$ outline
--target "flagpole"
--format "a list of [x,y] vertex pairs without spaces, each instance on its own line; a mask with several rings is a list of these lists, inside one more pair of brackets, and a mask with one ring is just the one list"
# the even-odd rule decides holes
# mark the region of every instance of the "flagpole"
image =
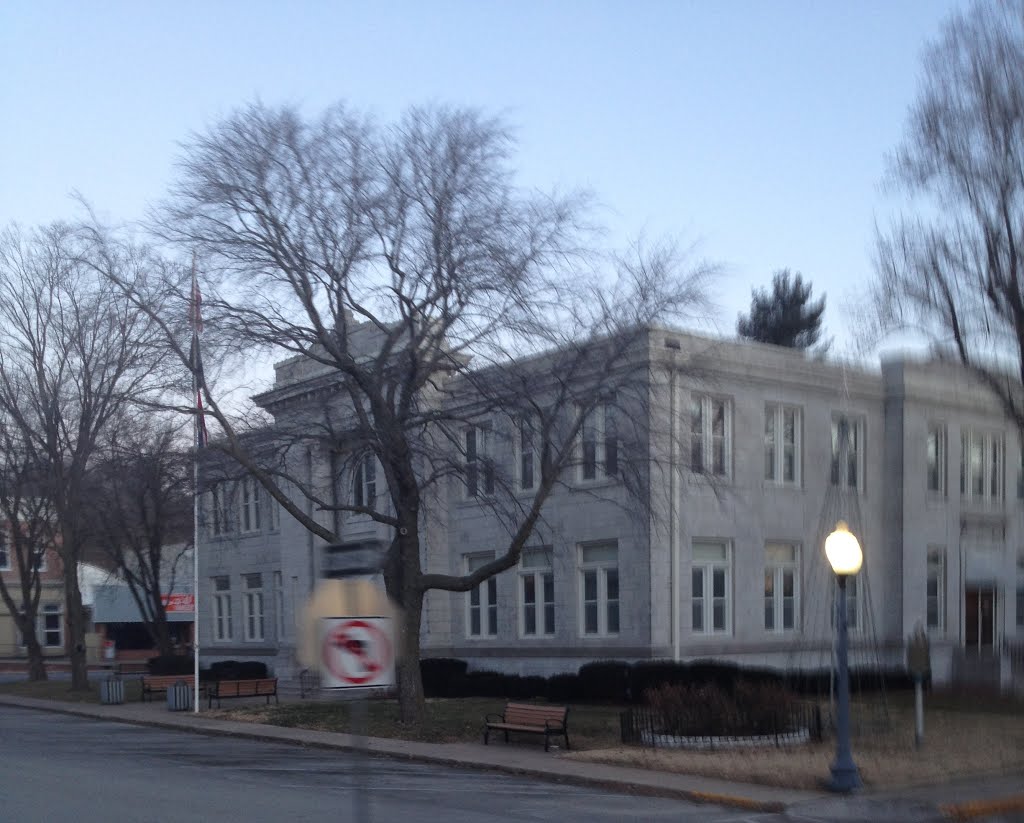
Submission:
[[198,714],[200,703],[200,662],[199,625],[200,603],[199,588],[200,510],[199,462],[200,450],[204,437],[204,422],[202,418],[201,392],[202,387],[199,375],[199,332],[201,321],[201,312],[195,254],[193,254],[192,267],[192,309],[191,313],[192,331],[192,375],[193,393],[197,404],[194,427],[193,472],[193,656],[194,691],[193,700],[193,712]]

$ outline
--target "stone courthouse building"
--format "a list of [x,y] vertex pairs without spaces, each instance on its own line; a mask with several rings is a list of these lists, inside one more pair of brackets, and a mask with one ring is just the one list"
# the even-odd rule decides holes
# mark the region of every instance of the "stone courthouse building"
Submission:
[[[967,677],[1009,684],[1015,675],[1010,659],[1024,641],[1024,482],[1021,435],[991,395],[954,364],[903,357],[885,359],[877,369],[839,364],[775,346],[711,339],[652,326],[630,357],[647,402],[628,407],[596,406],[582,429],[577,456],[544,506],[542,521],[517,565],[466,593],[430,592],[424,607],[422,655],[464,658],[475,668],[545,674],[572,671],[592,659],[720,659],[781,668],[827,664],[830,655],[833,584],[821,543],[839,517],[849,520],[865,551],[865,566],[850,588],[849,611],[854,651],[884,666],[902,665],[905,640],[920,624],[930,635],[934,679],[940,683]],[[337,555],[279,508],[252,478],[210,483],[204,499],[199,628],[205,666],[217,659],[263,659],[282,677],[295,676],[296,616],[316,580],[337,570]],[[463,574],[505,550],[508,532],[488,500],[497,486],[528,498],[538,479],[539,446],[507,415],[474,418],[467,398],[466,424],[453,450],[464,468],[440,486],[424,527],[423,564],[428,571]],[[332,392],[332,373],[311,361],[293,358],[277,364],[274,387],[255,399],[273,419],[272,433],[301,425],[303,407]],[[372,458],[349,460],[342,475],[328,468],[329,457],[310,450],[294,470],[359,502],[383,500],[383,474]],[[388,529],[364,516],[320,512],[348,545],[383,549],[391,543]]]

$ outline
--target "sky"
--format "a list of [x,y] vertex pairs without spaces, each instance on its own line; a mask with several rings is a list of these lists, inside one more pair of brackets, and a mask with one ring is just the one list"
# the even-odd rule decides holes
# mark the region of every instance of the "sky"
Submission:
[[722,268],[711,293],[718,308],[707,330],[732,336],[738,313],[749,310],[752,288],[765,288],[778,268],[800,271],[827,300],[826,334],[835,337],[834,353],[844,354],[852,339],[848,309],[871,277],[875,221],[884,223],[900,202],[881,188],[887,156],[900,140],[919,79],[922,50],[951,12],[967,7],[967,0],[580,0],[261,1],[257,0],[96,1],[4,0],[0,10],[0,227],[14,221],[26,226],[81,216],[76,191],[109,222],[139,221],[172,181],[181,143],[246,102],[295,103],[311,115],[340,100],[387,122],[410,105],[435,102],[475,106],[506,117],[520,141],[516,163],[522,185],[542,189],[583,187],[594,193],[610,244],[623,247],[637,237],[672,237]]

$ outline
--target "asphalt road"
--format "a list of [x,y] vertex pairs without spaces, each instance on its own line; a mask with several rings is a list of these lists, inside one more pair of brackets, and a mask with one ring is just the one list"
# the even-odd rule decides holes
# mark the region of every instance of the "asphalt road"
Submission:
[[561,821],[568,823],[601,823],[605,821],[707,821],[711,823],[766,823],[788,819],[783,816],[696,805],[669,799],[631,796],[502,775],[381,759],[365,759],[342,753],[225,737],[206,736],[5,707],[0,707],[0,820],[4,823],[191,823],[199,821],[262,823],[384,822]]

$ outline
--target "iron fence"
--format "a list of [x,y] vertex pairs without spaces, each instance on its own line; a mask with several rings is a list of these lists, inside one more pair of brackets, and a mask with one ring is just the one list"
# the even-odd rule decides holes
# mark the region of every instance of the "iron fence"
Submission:
[[755,715],[740,710],[717,714],[702,708],[690,711],[674,712],[669,716],[648,707],[629,708],[620,714],[621,738],[623,743],[653,747],[703,749],[790,745],[822,740],[823,726],[820,706],[810,702],[798,702],[777,711],[759,712]]

